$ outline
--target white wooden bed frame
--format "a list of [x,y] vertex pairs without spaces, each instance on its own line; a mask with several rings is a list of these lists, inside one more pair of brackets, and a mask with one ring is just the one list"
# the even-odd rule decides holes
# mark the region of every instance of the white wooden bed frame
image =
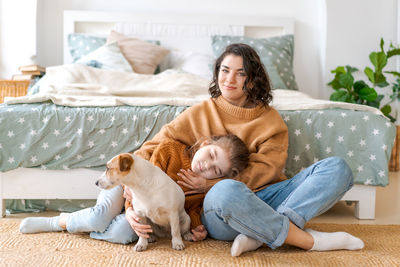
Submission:
[[[188,14],[171,14],[165,15],[153,13],[149,14],[137,13],[116,13],[85,11],[64,11],[64,63],[71,63],[71,57],[67,48],[67,34],[78,32],[96,34],[100,36],[106,36],[111,29],[115,28],[117,22],[124,22],[142,24],[155,24],[178,25],[190,27],[194,25],[202,30],[202,26],[214,25],[218,28],[228,25],[239,26],[244,35],[254,37],[266,37],[275,35],[295,33],[295,21],[291,18],[271,18],[254,16],[250,17]],[[5,217],[5,199],[96,199],[100,190],[93,183],[102,172],[85,169],[59,170],[43,170],[35,168],[19,168],[8,172],[0,173],[0,215]],[[341,199],[355,202],[355,216],[360,219],[375,219],[375,202],[376,188],[372,186],[356,185]],[[172,49],[188,50],[211,54],[211,48],[207,36],[200,41],[196,40],[197,36],[185,36],[180,40],[175,36],[137,36],[135,37],[151,40],[160,40],[163,46]],[[295,76],[302,76],[299,72]]]

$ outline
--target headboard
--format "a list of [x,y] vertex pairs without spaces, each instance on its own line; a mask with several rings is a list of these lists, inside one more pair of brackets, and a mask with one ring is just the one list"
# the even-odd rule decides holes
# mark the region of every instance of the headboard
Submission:
[[267,37],[285,34],[294,34],[295,23],[293,18],[254,16],[239,16],[187,14],[169,14],[153,13],[149,14],[141,13],[123,13],[88,11],[74,11],[68,10],[64,12],[64,31],[63,35],[64,45],[64,63],[72,63],[71,55],[68,50],[68,35],[71,33],[86,33],[101,36],[107,36],[111,29],[119,31],[129,30],[130,36],[139,38],[145,40],[159,40],[163,46],[169,49],[177,49],[185,51],[194,51],[208,54],[212,54],[210,40],[210,35],[239,35],[253,37]]

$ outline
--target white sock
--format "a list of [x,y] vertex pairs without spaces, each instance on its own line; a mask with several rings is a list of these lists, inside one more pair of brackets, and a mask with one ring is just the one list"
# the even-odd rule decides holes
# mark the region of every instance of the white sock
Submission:
[[341,250],[343,249],[348,250],[358,250],[363,248],[364,244],[362,240],[349,234],[345,232],[335,232],[331,233],[325,232],[320,232],[310,229],[305,229],[305,231],[309,233],[313,236],[314,240],[314,245],[310,250],[320,251]]
[[20,232],[25,234],[28,233],[49,232],[57,231],[61,231],[65,230],[60,226],[59,227],[59,222],[60,216],[56,216],[54,217],[29,217],[22,220],[20,226]]
[[262,242],[247,236],[243,234],[239,234],[235,239],[232,245],[231,250],[231,255],[234,256],[240,256],[242,253],[255,250],[261,246],[262,246]]

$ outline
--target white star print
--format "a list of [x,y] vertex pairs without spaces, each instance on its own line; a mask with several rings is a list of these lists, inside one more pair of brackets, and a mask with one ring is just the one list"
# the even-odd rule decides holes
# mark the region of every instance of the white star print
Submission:
[[122,132],[125,136],[128,132],[127,128],[124,128],[122,131]]
[[296,136],[300,135],[301,133],[300,129],[296,129],[294,133]]
[[49,120],[48,116],[47,118],[46,116],[42,121],[43,123],[47,123]]
[[382,150],[386,151],[388,147],[387,146],[385,143],[384,145],[382,145],[381,149],[382,147]]
[[319,133],[316,133],[315,137],[318,139],[320,139],[322,137],[322,133],[321,132],[317,132]]
[[378,129],[374,129],[373,132],[373,133],[375,136],[379,134],[379,130]]
[[67,116],[64,121],[66,122],[70,122],[71,121],[71,117],[69,116]]
[[294,159],[296,162],[300,160],[300,156],[299,155],[295,155],[294,158]]
[[33,164],[37,161],[37,157],[36,156],[32,156],[30,160]]
[[89,115],[87,119],[89,122],[93,121],[94,120],[93,115]]
[[88,144],[88,145],[91,149],[92,147],[93,149],[94,143],[93,141],[89,141]]
[[306,150],[310,150],[310,144],[306,144],[305,147]]
[[342,111],[341,115],[343,118],[347,116],[347,114],[343,112]]
[[366,114],[363,118],[363,120],[368,121],[369,120],[369,116],[367,115]]
[[81,135],[83,131],[82,132],[82,128],[78,128],[77,133],[79,135]]
[[318,158],[314,158],[313,162],[315,163],[319,161],[319,159]]
[[344,136],[339,136],[337,140],[339,143],[343,142],[344,140]]
[[356,129],[356,126],[354,125],[353,124],[350,128],[350,129],[353,133]]
[[21,144],[19,148],[22,150],[26,148],[26,145],[25,144]]
[[327,147],[325,150],[327,154],[331,153],[332,149],[331,151],[331,147]]
[[66,145],[64,145],[68,148],[70,148],[72,145],[70,141],[66,142]]
[[149,133],[151,130],[151,128],[149,127],[145,127],[144,131],[147,133]]
[[79,160],[82,159],[82,155],[80,154],[79,154],[75,157]]
[[38,133],[34,130],[31,130],[30,135],[32,135],[32,136],[37,134]]
[[372,181],[369,177],[364,183],[364,185],[368,185],[372,184]]
[[8,160],[8,161],[10,164],[14,163],[15,159],[14,161],[14,157],[10,157]]
[[47,142],[46,141],[45,143],[43,143],[42,147],[45,151],[49,146]]
[[104,129],[100,129],[99,132],[100,134],[104,134],[105,132],[105,130]]
[[26,120],[22,117],[18,119],[18,122],[21,124],[23,124],[25,121]]
[[290,120],[290,117],[287,115],[284,116],[284,121],[286,122]]
[[347,153],[348,157],[352,157],[354,155],[353,151],[350,151]]
[[56,129],[55,129],[53,134],[56,136],[58,136],[60,133],[60,131]]
[[318,111],[319,114],[324,114],[324,111]]
[[2,149],[3,148],[1,143],[0,145],[0,149]]
[[386,127],[391,127],[393,125],[391,123],[387,122],[385,123]]
[[364,170],[362,165],[359,165],[357,168],[358,172],[360,172]]
[[112,121],[110,122],[114,122],[115,120],[115,116],[112,116],[110,120]]
[[137,120],[137,116],[135,114],[132,118],[133,121],[136,121]]
[[361,146],[365,146],[366,145],[366,141],[363,139],[361,139],[359,143]]
[[135,146],[139,146],[140,144],[140,142],[136,140],[135,142]]
[[105,158],[105,154],[100,154],[99,158],[100,160],[104,160]]
[[329,121],[327,126],[330,128],[332,128],[334,125],[335,124],[331,121]]
[[117,142],[113,141],[112,141],[111,145],[112,147],[116,147],[118,145]]
[[154,116],[156,118],[159,114],[159,112],[157,112],[153,114],[153,118]]
[[378,174],[380,177],[384,177],[385,176],[385,172],[382,170],[381,171],[380,170]]
[[306,124],[310,125],[312,122],[312,121],[309,117],[306,121]]
[[59,160],[61,157],[58,153],[55,157],[55,160]]
[[41,165],[41,169],[44,170],[48,169],[47,168],[45,165]]
[[376,160],[376,156],[377,155],[371,154],[369,158],[371,161],[372,161]]
[[69,167],[67,165],[63,165],[63,169],[65,170],[69,170]]
[[7,137],[8,136],[10,138],[14,136],[14,135],[13,131],[8,131]]

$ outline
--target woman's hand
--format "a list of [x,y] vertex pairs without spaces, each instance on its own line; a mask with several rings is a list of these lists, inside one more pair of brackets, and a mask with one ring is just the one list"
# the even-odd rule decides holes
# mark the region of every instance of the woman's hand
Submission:
[[200,241],[205,239],[206,238],[208,233],[204,226],[205,225],[200,225],[193,229],[192,230],[192,240],[196,242],[196,241]]
[[128,188],[130,187],[124,186],[124,188],[123,197],[130,202],[132,201],[132,194],[130,189]]
[[181,177],[183,181],[177,181],[177,183],[181,185],[190,189],[192,190],[185,192],[185,195],[195,194],[200,193],[204,193],[206,190],[206,179],[198,175],[192,171],[188,169],[188,170],[181,169],[179,173],[177,175]]
[[140,219],[136,214],[132,207],[129,207],[126,211],[126,212],[125,216],[130,225],[135,232],[139,237],[148,238],[149,238],[149,234],[147,234],[152,232],[151,226],[142,224],[139,221]]

